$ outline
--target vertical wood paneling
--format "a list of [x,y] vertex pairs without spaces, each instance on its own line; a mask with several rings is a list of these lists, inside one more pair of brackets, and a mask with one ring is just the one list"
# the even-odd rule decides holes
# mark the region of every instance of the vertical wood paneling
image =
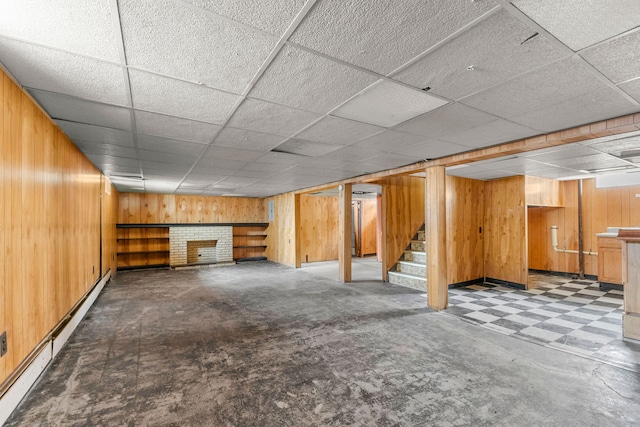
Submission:
[[532,176],[526,176],[525,179],[526,204],[530,206],[543,206],[558,207],[563,205],[563,195],[560,181]]
[[[35,104],[5,73],[1,71],[0,98],[0,240],[3,250],[0,266],[0,332],[7,332],[8,353],[0,359],[0,383],[4,382],[85,294],[100,276],[100,257],[101,175],[75,146]],[[111,214],[114,221],[116,212],[112,209]]]
[[338,198],[317,196],[301,195],[300,200],[300,238],[302,262],[312,262],[334,260],[338,260]]
[[265,206],[271,199],[274,203],[274,219],[269,224],[267,231],[265,254],[269,260],[294,267],[296,266],[296,237],[298,234],[298,224],[296,224],[296,198],[293,192],[281,195],[275,196],[264,200]]
[[398,176],[374,182],[383,186],[383,219],[384,241],[383,268],[386,273],[397,261],[419,228],[424,224],[425,216],[425,182],[424,178],[408,176]]
[[446,224],[447,246],[447,280],[449,284],[464,282],[484,277],[483,246],[483,235],[479,229],[484,226],[484,181],[450,176],[446,176],[446,213],[447,217]]
[[485,182],[485,227],[484,244],[485,276],[514,283],[526,285],[528,276],[527,237],[527,229],[524,180],[523,175]]
[[362,256],[375,254],[377,250],[377,199],[361,199],[361,205],[360,222],[361,227],[360,246],[360,252]]
[[173,195],[167,194],[130,193],[119,193],[119,208],[118,223],[127,224],[207,223],[253,223],[265,221],[265,213],[262,199],[253,198],[206,196]]

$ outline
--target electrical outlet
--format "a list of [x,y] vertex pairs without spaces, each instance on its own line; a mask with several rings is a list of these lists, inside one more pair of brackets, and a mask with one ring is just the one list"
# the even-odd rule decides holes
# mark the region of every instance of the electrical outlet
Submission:
[[4,356],[7,352],[7,344],[6,331],[1,334],[0,336],[0,357]]

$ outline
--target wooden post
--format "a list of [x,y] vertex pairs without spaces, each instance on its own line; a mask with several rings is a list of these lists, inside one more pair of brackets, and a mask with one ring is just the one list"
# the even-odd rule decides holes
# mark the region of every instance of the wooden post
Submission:
[[429,307],[439,310],[447,309],[448,301],[447,264],[446,247],[446,203],[445,180],[445,169],[442,165],[426,168],[425,197],[425,226],[427,269],[427,302]]
[[294,268],[301,268],[301,241],[300,243],[301,235],[301,220],[300,216],[301,202],[301,194],[294,194],[294,223],[295,237],[294,241],[295,245],[295,253]]
[[623,316],[623,337],[640,340],[640,230],[636,229],[620,229],[618,233],[618,239],[622,239],[622,271],[624,311]]
[[351,282],[351,244],[352,222],[352,208],[351,204],[352,198],[352,184],[345,184],[339,186],[339,217],[338,238],[339,276],[339,280],[345,283]]

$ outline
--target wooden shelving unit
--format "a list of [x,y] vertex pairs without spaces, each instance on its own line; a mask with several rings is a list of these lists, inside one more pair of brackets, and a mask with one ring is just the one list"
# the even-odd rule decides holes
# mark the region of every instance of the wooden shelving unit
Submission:
[[254,259],[260,259],[265,257],[265,252],[266,246],[265,241],[268,224],[253,224],[249,226],[233,226],[233,256],[234,260],[238,261]]
[[118,270],[140,268],[163,267],[169,266],[169,227],[134,227],[120,228],[117,228],[117,243],[118,265]]

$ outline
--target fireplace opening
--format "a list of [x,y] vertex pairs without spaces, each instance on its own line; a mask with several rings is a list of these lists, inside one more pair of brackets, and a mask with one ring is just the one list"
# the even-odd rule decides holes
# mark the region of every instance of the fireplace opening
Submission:
[[187,264],[211,264],[217,262],[217,240],[193,240],[191,241],[187,241]]

